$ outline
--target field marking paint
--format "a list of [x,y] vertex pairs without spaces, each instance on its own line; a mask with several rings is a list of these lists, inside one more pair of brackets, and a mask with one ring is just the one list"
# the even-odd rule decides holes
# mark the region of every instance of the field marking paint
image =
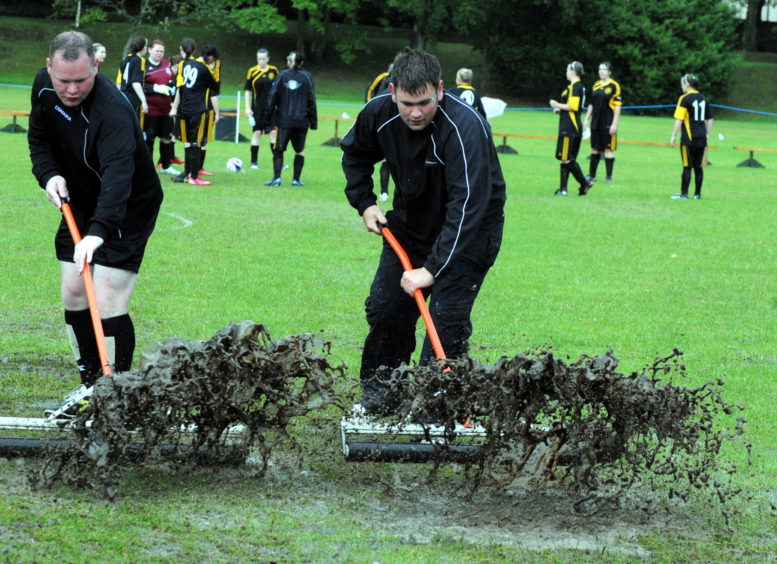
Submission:
[[164,227],[156,230],[159,231],[171,231],[184,229],[189,228],[194,224],[194,221],[186,218],[178,214],[173,213],[169,212],[162,212],[166,215],[178,220],[181,224],[177,226],[168,227]]

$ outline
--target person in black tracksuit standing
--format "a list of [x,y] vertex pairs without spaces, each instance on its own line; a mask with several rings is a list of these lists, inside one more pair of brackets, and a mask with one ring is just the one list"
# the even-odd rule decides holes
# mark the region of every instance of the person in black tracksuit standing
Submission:
[[[505,184],[488,123],[461,99],[444,92],[439,61],[427,52],[406,49],[396,57],[391,75],[390,96],[378,96],[367,103],[341,144],[346,197],[362,218],[368,231],[379,235],[383,226],[389,226],[408,254],[415,269],[405,273],[393,250],[384,242],[379,264],[365,306],[370,331],[365,341],[360,372],[363,395],[360,406],[368,413],[385,414],[396,408],[399,398],[387,394],[386,371],[408,362],[415,347],[415,326],[420,314],[412,295],[419,287],[430,298],[429,309],[447,356],[453,358],[466,354],[472,330],[470,313],[485,277],[500,249],[504,222]],[[374,165],[385,158],[396,186],[392,210],[385,215],[376,202],[372,178]],[[428,337],[422,347],[421,362],[428,363],[433,353]]]
[[280,186],[283,163],[283,155],[290,140],[295,151],[292,186],[304,186],[300,179],[304,163],[304,149],[308,129],[317,130],[317,112],[314,85],[311,75],[307,71],[301,70],[304,60],[302,53],[292,51],[287,58],[287,69],[281,72],[275,80],[269,93],[267,109],[268,122],[276,124],[278,131],[273,151],[273,178],[266,182],[266,186]]
[[60,33],[52,42],[45,67],[35,77],[32,93],[28,139],[34,175],[50,201],[59,208],[68,199],[83,240],[75,246],[63,219],[55,237],[56,258],[60,261],[62,299],[68,332],[84,386],[91,386],[100,373],[101,365],[81,274],[85,263],[92,264],[94,282],[104,332],[116,371],[130,370],[135,343],[134,325],[127,311],[147,242],[153,230],[163,197],[160,182],[143,136],[138,117],[129,101],[105,75],[99,73],[90,38],[81,32]]

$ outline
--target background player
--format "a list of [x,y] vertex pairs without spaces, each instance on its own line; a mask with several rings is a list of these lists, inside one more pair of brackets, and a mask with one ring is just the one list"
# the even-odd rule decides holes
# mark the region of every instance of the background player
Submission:
[[148,113],[145,119],[144,130],[149,151],[153,158],[155,138],[159,137],[160,171],[167,174],[180,174],[180,171],[171,166],[172,150],[173,119],[170,114],[175,88],[175,76],[169,61],[164,59],[165,49],[164,43],[158,39],[151,42],[148,51],[144,89],[148,105]]
[[147,49],[148,41],[145,37],[137,36],[130,42],[130,52],[120,63],[116,81],[117,86],[130,102],[132,106],[136,111],[140,120],[141,128],[143,127],[144,116],[149,111],[143,88],[145,72],[145,56]]
[[278,128],[278,134],[273,153],[273,178],[264,184],[270,186],[281,186],[281,171],[283,167],[283,155],[290,140],[295,153],[293,167],[293,175],[292,186],[304,186],[300,179],[304,163],[304,149],[308,129],[317,130],[317,111],[313,79],[309,73],[301,69],[304,59],[302,53],[291,51],[287,57],[287,68],[278,75],[270,91],[267,111],[270,119]]
[[560,186],[553,194],[567,196],[568,177],[570,172],[580,184],[579,195],[584,197],[593,185],[586,180],[579,165],[576,160],[580,146],[582,129],[579,114],[585,103],[585,89],[581,81],[584,71],[582,63],[575,61],[566,66],[566,76],[570,83],[562,93],[561,101],[550,100],[549,105],[559,117],[559,128],[556,152],[556,158],[561,161],[560,168]]
[[706,98],[698,91],[699,81],[694,74],[686,74],[681,79],[681,87],[684,93],[679,98],[674,114],[675,121],[669,144],[675,147],[675,141],[678,131],[681,131],[681,157],[683,168],[681,179],[681,193],[672,196],[672,199],[688,199],[689,188],[692,169],[694,174],[695,186],[694,199],[700,199],[704,175],[703,170],[703,160],[708,138],[713,125],[712,111]]
[[182,60],[180,64],[176,82],[177,89],[171,111],[171,116],[178,116],[176,131],[185,148],[184,171],[178,176],[173,177],[174,182],[187,182],[192,185],[208,186],[211,182],[199,178],[202,154],[200,147],[205,138],[207,121],[207,103],[211,90],[218,88],[211,70],[201,59],[197,60],[193,56],[196,46],[194,39],[186,37],[181,41],[180,48]]
[[270,137],[270,143],[274,145],[276,138],[276,132],[272,124],[267,121],[267,110],[268,96],[274,80],[279,75],[279,68],[269,64],[269,54],[267,49],[259,48],[256,55],[257,65],[248,69],[245,86],[245,110],[253,129],[250,151],[250,161],[252,169],[258,169],[258,156],[260,141],[262,133],[268,133]]
[[615,157],[614,153],[617,148],[617,129],[622,107],[621,90],[619,83],[611,78],[611,63],[602,61],[598,66],[599,80],[594,84],[583,128],[591,127],[591,158],[587,180],[592,183],[596,178],[597,168],[603,151],[605,160],[606,174],[605,182],[611,183]]
[[466,68],[462,68],[457,71],[455,81],[457,85],[449,90],[452,94],[460,98],[480,113],[485,120],[486,116],[480,96],[471,84],[473,79],[473,74],[471,69]]

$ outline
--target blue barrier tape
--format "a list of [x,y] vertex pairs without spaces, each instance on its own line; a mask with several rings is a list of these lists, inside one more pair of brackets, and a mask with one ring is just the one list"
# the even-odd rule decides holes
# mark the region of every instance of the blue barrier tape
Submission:
[[[728,110],[750,113],[767,116],[777,117],[777,113],[715,104],[709,104],[713,107]],[[667,105],[652,105],[630,106],[621,106],[624,110],[647,109],[654,109],[675,108],[676,104],[669,104]],[[505,111],[552,111],[552,108],[546,107],[507,107]],[[356,107],[361,108],[364,104],[323,102],[318,102],[317,105],[324,106]],[[21,85],[4,83],[0,83],[0,87],[5,87],[31,89],[30,85]],[[236,96],[221,95],[220,99],[236,99]]]

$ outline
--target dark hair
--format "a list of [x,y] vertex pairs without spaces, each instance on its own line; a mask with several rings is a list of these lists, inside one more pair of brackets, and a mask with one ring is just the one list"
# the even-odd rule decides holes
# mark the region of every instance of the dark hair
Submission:
[[608,61],[603,61],[599,63],[599,66],[605,66],[610,73],[612,70],[612,66],[610,62]]
[[214,46],[208,44],[203,47],[202,52],[202,58],[207,59],[208,57],[212,57],[215,59],[219,59],[219,53],[218,49]]
[[149,49],[153,48],[156,45],[160,45],[164,47],[165,45],[165,43],[160,39],[154,39],[149,45]]
[[583,64],[582,63],[577,61],[573,61],[567,66],[572,67],[572,68],[578,77],[582,79],[585,73],[584,72]]
[[697,76],[693,74],[689,73],[682,77],[681,81],[686,83],[693,88],[696,89],[699,87],[700,82]]
[[144,49],[149,41],[145,37],[141,36],[137,36],[132,39],[130,46],[130,53],[136,54]]
[[290,58],[292,63],[290,68],[297,69],[301,68],[304,62],[304,53],[296,51],[291,51],[287,57],[287,62]]
[[182,59],[180,55],[174,55],[170,57],[169,57],[168,61],[169,61],[171,67],[172,67],[180,63]]
[[265,48],[259,48],[257,51],[257,55],[262,54],[266,54],[269,58],[269,53],[267,49]]
[[180,45],[181,50],[186,54],[186,57],[190,57],[194,52],[196,48],[196,43],[194,39],[189,37],[186,37],[181,40]]
[[443,77],[439,61],[435,56],[425,51],[405,48],[395,57],[391,74],[392,82],[396,88],[400,88],[412,96],[423,92],[430,84],[435,90]]
[[60,53],[62,58],[67,61],[75,61],[81,57],[82,52],[86,53],[92,63],[94,62],[94,49],[92,39],[82,32],[68,31],[59,34],[52,40],[49,50],[49,58],[53,60],[55,53]]

